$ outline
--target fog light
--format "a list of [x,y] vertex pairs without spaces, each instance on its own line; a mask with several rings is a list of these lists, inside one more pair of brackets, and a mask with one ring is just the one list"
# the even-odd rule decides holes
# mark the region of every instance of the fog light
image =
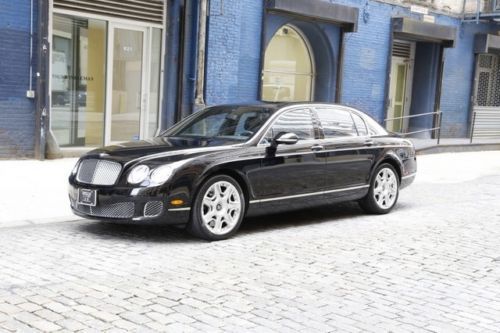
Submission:
[[170,202],[171,204],[172,205],[176,206],[183,205],[184,203],[184,201],[180,199],[175,199]]

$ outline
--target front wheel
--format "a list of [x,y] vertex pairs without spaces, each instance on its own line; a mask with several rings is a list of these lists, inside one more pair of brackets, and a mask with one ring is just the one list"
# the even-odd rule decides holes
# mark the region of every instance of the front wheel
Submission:
[[390,212],[396,204],[399,193],[399,179],[395,169],[392,165],[384,163],[377,168],[371,181],[369,192],[364,198],[359,201],[360,206],[368,213],[377,214],[385,214]]
[[195,236],[208,240],[221,240],[229,238],[236,233],[243,219],[245,210],[245,200],[243,192],[239,184],[231,177],[224,175],[219,175],[211,178],[202,185],[196,197],[190,221],[187,227],[188,232]]

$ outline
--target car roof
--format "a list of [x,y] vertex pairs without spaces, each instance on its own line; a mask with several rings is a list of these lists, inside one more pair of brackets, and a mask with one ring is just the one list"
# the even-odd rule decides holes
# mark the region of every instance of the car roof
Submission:
[[304,105],[307,106],[319,105],[332,106],[339,106],[353,109],[352,107],[345,105],[336,103],[320,102],[313,102],[309,101],[305,102],[264,102],[266,101],[258,103],[241,103],[227,104],[213,105],[209,107],[220,107],[235,108],[246,107],[265,108],[270,109],[273,113],[287,107],[300,106]]

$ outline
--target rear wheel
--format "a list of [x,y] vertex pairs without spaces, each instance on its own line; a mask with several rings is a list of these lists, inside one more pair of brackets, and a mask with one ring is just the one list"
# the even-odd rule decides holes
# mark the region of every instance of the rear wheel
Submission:
[[243,192],[238,183],[231,177],[224,175],[219,175],[211,178],[202,185],[196,197],[190,222],[187,229],[192,235],[208,240],[221,240],[229,238],[236,233],[243,219],[245,210],[245,200]]
[[390,164],[384,163],[378,167],[371,181],[369,192],[364,198],[359,201],[361,207],[369,213],[376,214],[385,214],[391,211],[395,205],[397,201],[399,193],[399,177],[394,167]]

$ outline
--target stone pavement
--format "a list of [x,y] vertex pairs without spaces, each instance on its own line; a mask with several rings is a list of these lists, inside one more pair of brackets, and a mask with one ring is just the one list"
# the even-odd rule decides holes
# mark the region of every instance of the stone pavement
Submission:
[[365,216],[354,203],[247,220],[236,237],[227,241],[208,243],[187,236],[183,231],[168,227],[126,226],[83,221],[5,228],[0,229],[0,331],[39,332],[63,331],[100,332],[104,331],[231,332],[331,332],[500,332],[500,169],[496,168],[497,155],[448,155],[439,155],[430,160],[422,159],[418,182],[402,192],[398,206],[391,214],[382,216]]

